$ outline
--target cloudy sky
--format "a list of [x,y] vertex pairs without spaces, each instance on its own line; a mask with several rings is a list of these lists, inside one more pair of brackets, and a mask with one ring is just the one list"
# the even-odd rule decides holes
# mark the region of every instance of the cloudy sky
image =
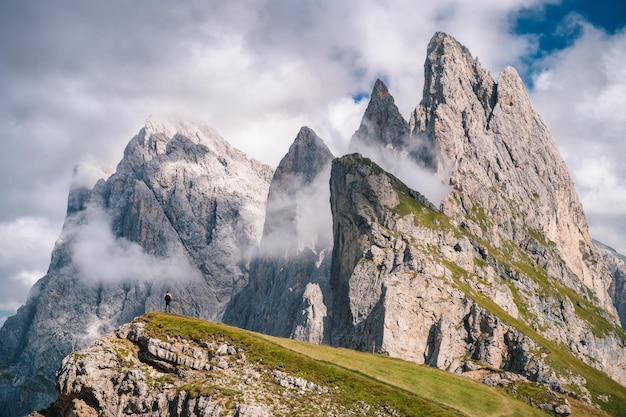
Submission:
[[595,238],[626,254],[626,164],[622,163],[626,147],[626,15],[610,0],[353,0],[243,0],[239,1],[189,0],[175,2],[155,0],[68,1],[0,0],[0,322],[23,303],[32,284],[46,272],[54,243],[61,230],[74,166],[82,163],[92,172],[112,173],[126,145],[150,116],[203,122],[218,130],[229,142],[258,159],[275,167],[303,124],[310,127],[325,140],[335,154],[341,154],[358,125],[376,77],[384,79],[406,119],[420,100],[427,42],[436,31],[446,31],[465,45],[495,77],[506,64],[516,67],[526,83],[533,104],[547,122],[572,173]]

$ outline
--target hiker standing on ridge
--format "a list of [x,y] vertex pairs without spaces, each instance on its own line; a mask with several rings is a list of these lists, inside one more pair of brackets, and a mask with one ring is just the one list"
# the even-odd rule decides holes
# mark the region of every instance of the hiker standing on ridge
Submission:
[[169,290],[165,293],[164,297],[165,303],[165,311],[171,313],[171,308],[170,304],[172,299],[172,295],[170,291]]

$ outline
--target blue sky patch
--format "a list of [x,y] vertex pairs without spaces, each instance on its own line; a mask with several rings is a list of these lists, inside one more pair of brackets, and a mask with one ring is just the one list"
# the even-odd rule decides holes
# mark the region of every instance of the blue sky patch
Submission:
[[558,49],[562,49],[571,45],[580,34],[581,28],[568,22],[574,15],[578,15],[593,25],[604,30],[609,34],[613,34],[626,26],[626,6],[621,2],[613,0],[564,0],[560,3],[547,5],[541,10],[523,9],[515,18],[514,33],[522,35],[539,35],[539,47],[538,56],[546,55]]
[[355,103],[359,103],[363,100],[369,99],[370,98],[370,94],[369,92],[361,91],[353,94],[352,95],[352,99],[353,99]]
[[521,58],[523,66],[519,72],[526,85],[533,87],[532,74],[537,71],[537,60],[573,45],[582,34],[583,28],[581,24],[581,19],[610,34],[614,34],[626,27],[626,16],[625,7],[622,3],[611,0],[564,0],[557,4],[548,4],[540,9],[523,9],[514,16],[513,31],[516,35],[528,35],[536,37],[538,43],[537,48],[530,55]]

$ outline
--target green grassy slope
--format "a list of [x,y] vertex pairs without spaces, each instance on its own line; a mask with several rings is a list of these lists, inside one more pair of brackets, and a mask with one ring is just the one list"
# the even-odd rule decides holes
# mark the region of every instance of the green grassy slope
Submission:
[[[503,389],[495,388],[433,368],[383,356],[277,338],[247,331],[222,324],[186,317],[157,313],[151,313],[137,319],[146,322],[148,333],[159,338],[175,337],[197,342],[213,339],[224,339],[246,352],[247,362],[260,362],[272,369],[279,369],[294,376],[302,377],[317,384],[334,388],[331,394],[336,402],[349,408],[356,403],[366,403],[375,408],[393,409],[403,416],[542,416],[549,415],[531,406]],[[572,407],[573,415],[606,415],[600,411],[568,399]],[[606,378],[605,384],[617,385]]]

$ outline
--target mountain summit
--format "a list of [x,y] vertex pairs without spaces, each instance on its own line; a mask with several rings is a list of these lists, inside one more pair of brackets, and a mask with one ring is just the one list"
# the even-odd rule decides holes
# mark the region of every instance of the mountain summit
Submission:
[[[413,132],[423,132],[439,145],[440,152],[438,162],[439,170],[450,171],[449,184],[454,190],[442,204],[443,212],[479,236],[513,241],[551,274],[583,293],[583,285],[591,289],[606,310],[614,312],[607,293],[609,275],[591,241],[584,213],[569,173],[545,124],[532,107],[522,82],[516,71],[511,66],[501,70],[497,84],[471,55],[468,50],[449,35],[437,33],[429,43],[425,69],[426,76],[423,99],[412,115],[410,123]],[[480,224],[472,213],[482,209],[491,216],[489,224]],[[538,250],[532,248],[537,245],[537,234],[555,245]],[[560,254],[566,265],[557,258],[543,253],[551,251]]]
[[361,149],[365,146],[387,147],[395,150],[400,151],[406,148],[409,136],[409,127],[408,123],[401,115],[395,103],[394,99],[389,92],[387,86],[378,78],[374,85],[370,100],[363,117],[360,127],[355,133],[351,140],[351,147],[354,149]]

